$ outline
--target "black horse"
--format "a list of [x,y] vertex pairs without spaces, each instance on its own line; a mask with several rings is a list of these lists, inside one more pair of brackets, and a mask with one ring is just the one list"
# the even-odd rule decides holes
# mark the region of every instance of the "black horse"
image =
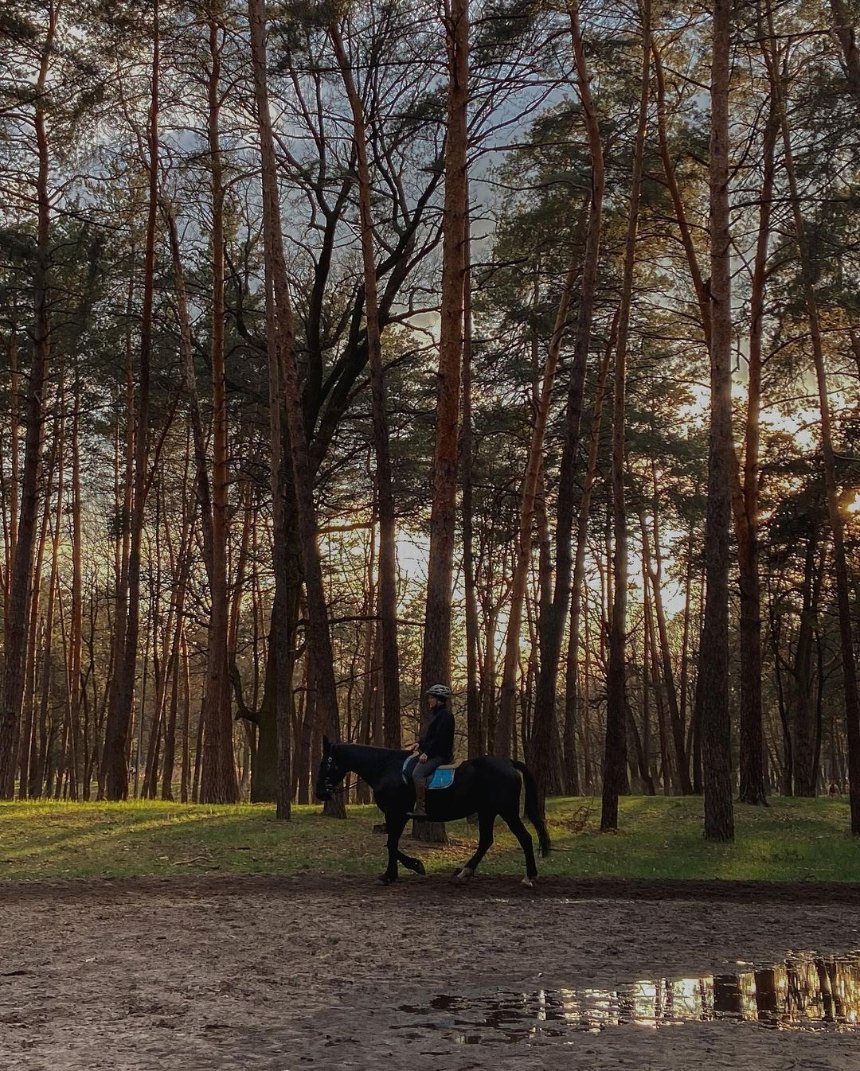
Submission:
[[[531,884],[537,873],[532,838],[519,815],[521,792],[525,791],[525,813],[537,831],[542,856],[547,856],[552,846],[538,807],[537,791],[533,776],[524,764],[501,758],[485,757],[463,762],[456,770],[452,787],[427,792],[427,820],[441,822],[462,818],[477,813],[479,825],[478,849],[456,876],[470,878],[493,841],[495,818],[500,815],[520,842],[526,861],[526,884]],[[421,860],[405,855],[399,848],[399,841],[416,798],[411,776],[405,784],[401,770],[410,752],[344,743],[331,743],[324,737],[324,749],[317,780],[316,796],[324,801],[330,799],[347,773],[354,772],[372,788],[376,804],[385,815],[387,836],[388,866],[379,879],[386,883],[394,882],[398,875],[398,861],[408,869],[420,874],[426,873]]]

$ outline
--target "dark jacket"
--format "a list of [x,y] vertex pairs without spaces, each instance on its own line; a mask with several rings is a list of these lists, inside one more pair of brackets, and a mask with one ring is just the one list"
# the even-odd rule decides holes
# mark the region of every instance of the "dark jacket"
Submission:
[[441,757],[445,762],[451,762],[453,758],[454,734],[454,717],[450,708],[446,705],[437,708],[423,733],[419,739],[419,752],[427,755],[429,759]]

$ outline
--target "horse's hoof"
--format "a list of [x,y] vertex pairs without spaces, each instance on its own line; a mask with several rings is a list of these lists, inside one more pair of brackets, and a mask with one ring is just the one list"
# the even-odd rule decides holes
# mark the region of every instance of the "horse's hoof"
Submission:
[[418,860],[414,869],[415,873],[420,876],[426,876],[426,869],[423,863],[419,860]]
[[396,881],[396,877],[390,875],[386,873],[379,874],[379,881],[384,884],[388,885],[392,884]]
[[536,882],[536,878],[524,877],[521,882],[525,887],[533,888]]
[[464,867],[455,875],[457,879],[463,881],[471,879],[474,875],[474,870],[468,867]]

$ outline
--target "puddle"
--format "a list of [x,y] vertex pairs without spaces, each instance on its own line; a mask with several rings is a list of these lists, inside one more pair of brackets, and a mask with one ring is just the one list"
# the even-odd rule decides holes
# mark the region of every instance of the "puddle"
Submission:
[[779,965],[762,967],[747,965],[737,972],[693,978],[639,980],[608,989],[586,987],[537,990],[531,993],[497,990],[491,995],[436,995],[427,1006],[402,1005],[398,1010],[411,1020],[397,1028],[416,1038],[425,1030],[444,1031],[458,1043],[466,1045],[562,1037],[573,1032],[597,1033],[614,1026],[637,1025],[653,1029],[707,1021],[748,1022],[767,1028],[796,1031],[855,1030],[860,1022],[860,950],[837,957],[823,957],[811,952],[794,953]]

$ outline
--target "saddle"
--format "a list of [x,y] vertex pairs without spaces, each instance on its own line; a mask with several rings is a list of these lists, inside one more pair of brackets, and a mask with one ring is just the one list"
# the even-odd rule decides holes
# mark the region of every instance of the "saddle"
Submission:
[[[427,790],[433,790],[446,789],[452,787],[456,770],[463,763],[458,761],[451,764],[440,765],[427,780]],[[404,762],[402,770],[403,783],[408,784],[411,778],[411,767],[413,763],[413,756],[409,756]]]

